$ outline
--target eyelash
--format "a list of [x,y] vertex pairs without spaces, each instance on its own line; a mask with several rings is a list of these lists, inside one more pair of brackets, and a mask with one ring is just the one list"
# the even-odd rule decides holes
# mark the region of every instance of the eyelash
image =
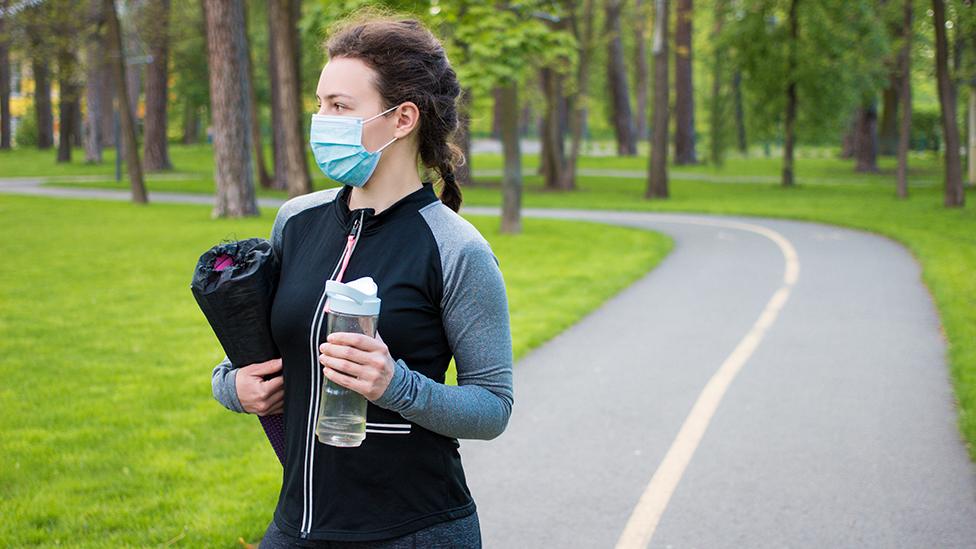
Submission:
[[[336,103],[335,106],[338,110],[338,108],[347,109],[347,107],[341,104]],[[318,102],[318,109],[320,109],[321,111],[322,106],[322,102]]]

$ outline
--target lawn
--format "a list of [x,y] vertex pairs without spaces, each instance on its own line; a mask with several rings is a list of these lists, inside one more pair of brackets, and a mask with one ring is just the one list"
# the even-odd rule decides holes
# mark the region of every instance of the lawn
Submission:
[[[968,190],[970,204],[964,209],[948,210],[942,207],[942,167],[939,159],[931,153],[913,153],[910,159],[910,200],[897,200],[894,190],[894,158],[881,157],[879,174],[854,173],[853,161],[837,159],[830,148],[799,148],[796,169],[798,186],[786,190],[777,184],[782,162],[775,156],[731,156],[721,168],[705,165],[673,167],[669,200],[643,200],[644,177],[611,177],[590,171],[578,177],[579,190],[572,192],[544,192],[540,175],[525,176],[523,205],[527,207],[589,208],[622,210],[701,212],[809,220],[873,231],[901,242],[921,263],[924,280],[938,308],[948,343],[948,357],[959,413],[959,428],[972,459],[976,462],[976,274],[976,211],[972,189]],[[186,179],[150,180],[150,189],[206,193],[213,192],[212,163],[208,146],[172,147],[172,157]],[[0,177],[34,170],[38,174],[61,175],[71,170],[54,165],[54,151],[27,151],[13,153],[25,163],[2,162]],[[646,143],[642,143],[642,157],[581,157],[581,170],[618,170],[642,172],[647,169]],[[475,185],[464,188],[465,205],[500,205],[499,175],[478,175]],[[502,166],[501,155],[484,153],[471,158],[471,166],[483,174],[497,172]],[[523,169],[532,174],[538,166],[538,155],[523,155]],[[93,175],[106,168],[74,164],[73,168],[77,174]],[[84,181],[76,185],[125,188],[124,183]],[[317,189],[332,185],[310,164]],[[284,197],[284,192],[259,190],[260,195]]]
[[[136,546],[239,547],[236,540],[257,541],[270,519],[278,495],[281,469],[255,417],[228,413],[212,397],[208,376],[223,354],[189,291],[190,276],[199,254],[221,239],[268,235],[274,212],[265,210],[259,219],[211,220],[209,207],[163,204],[139,207],[124,203],[48,199],[0,195],[3,263],[0,267],[0,356],[2,423],[0,482],[0,546],[61,546],[109,547]],[[672,248],[671,238],[648,231],[526,218],[523,236],[498,235],[496,217],[470,217],[497,254],[508,288],[515,358],[554,336],[654,267]],[[574,244],[584,239],[593,245],[579,247]],[[603,265],[598,273],[588,266]]]

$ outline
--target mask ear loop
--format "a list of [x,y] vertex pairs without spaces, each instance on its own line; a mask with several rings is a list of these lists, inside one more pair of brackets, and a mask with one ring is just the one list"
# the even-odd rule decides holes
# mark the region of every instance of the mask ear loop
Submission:
[[392,107],[389,109],[378,114],[363,121],[363,125],[364,124],[389,112],[399,107],[399,105],[395,105],[397,106]]

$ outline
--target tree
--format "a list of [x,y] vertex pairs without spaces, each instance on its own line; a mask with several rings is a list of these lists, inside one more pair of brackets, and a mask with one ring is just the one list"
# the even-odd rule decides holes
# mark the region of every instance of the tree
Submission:
[[797,58],[799,19],[797,7],[799,0],[790,0],[789,17],[789,32],[790,40],[788,46],[788,53],[785,120],[784,129],[785,136],[784,141],[784,151],[782,175],[782,186],[791,186],[795,185],[794,176],[794,158],[795,128],[798,98],[797,93]]
[[274,75],[272,80],[273,92],[273,116],[279,131],[275,144],[275,178],[287,188],[290,197],[305,194],[311,191],[311,183],[307,169],[305,152],[306,140],[302,134],[299,64],[296,59],[295,24],[291,0],[268,0],[268,14],[271,43],[271,69]]
[[88,30],[85,34],[85,100],[86,104],[83,141],[86,163],[101,163],[103,140],[101,122],[104,110],[111,110],[111,101],[103,103],[104,89],[110,86],[103,76],[106,70],[105,53],[107,49],[104,29],[105,23],[102,8],[102,0],[89,0],[88,11]]
[[694,111],[694,97],[692,57],[692,29],[693,9],[692,0],[678,0],[678,5],[675,36],[675,163],[680,165],[696,163]]
[[721,42],[723,24],[728,7],[727,0],[716,0],[714,6],[714,25],[711,37],[714,49],[712,64],[712,81],[710,113],[710,160],[713,165],[718,166],[722,164],[724,156],[724,135],[725,129],[724,118],[724,99],[722,93],[723,88],[722,84],[725,68],[725,47]]
[[903,42],[900,50],[898,64],[900,69],[899,82],[900,80],[899,99],[902,106],[899,130],[897,153],[898,158],[897,177],[897,197],[902,198],[908,198],[907,172],[908,168],[908,153],[910,142],[912,111],[911,62],[912,39],[914,34],[913,27],[913,0],[904,0],[903,12],[902,35]]
[[170,0],[150,0],[143,9],[141,15],[141,33],[148,45],[151,61],[147,67],[146,82],[144,130],[144,163],[147,170],[156,171],[173,169],[168,152],[167,129],[167,111],[169,84],[169,26]]
[[612,114],[612,120],[617,142],[617,154],[621,156],[633,156],[637,154],[636,145],[636,130],[631,109],[626,64],[624,58],[620,19],[624,0],[606,0],[605,9],[605,33],[608,39],[608,51],[607,76]]
[[209,103],[209,83],[207,59],[206,26],[202,2],[187,0],[174,0],[170,28],[171,43],[170,54],[173,58],[172,85],[173,95],[181,100],[172,106],[180,112],[173,118],[181,120],[182,144],[191,144],[199,142],[204,114]]
[[945,0],[932,0],[933,16],[933,23],[935,27],[935,65],[945,149],[945,182],[944,203],[945,207],[963,207],[965,199],[961,170],[959,134],[956,119],[956,100],[954,88],[950,80],[948,62],[948,48],[946,32]]
[[856,162],[855,171],[874,173],[878,172],[877,158],[878,154],[878,124],[877,103],[875,98],[872,94],[864,98],[864,102],[857,112],[853,137],[853,151]]
[[79,108],[79,86],[76,80],[77,61],[74,53],[71,49],[66,48],[59,50],[58,57],[59,110],[59,138],[57,156],[57,162],[71,162],[71,141],[76,119],[76,113]]
[[[575,188],[575,170],[565,153],[564,138],[566,131],[566,115],[568,109],[565,86],[568,77],[572,72],[573,65],[570,59],[562,59],[541,67],[539,71],[540,81],[545,102],[541,127],[541,151],[540,166],[544,179],[544,187],[548,190],[570,190]],[[573,23],[573,12],[574,8],[570,2],[564,2],[556,6],[555,13],[548,13],[542,19],[547,22],[554,33],[568,33]]]
[[[475,96],[494,95],[505,164],[502,185],[503,201],[501,231],[505,233],[517,233],[521,231],[521,195],[522,183],[519,135],[520,116],[523,110],[519,103],[519,88],[523,86],[528,75],[536,72],[543,66],[550,66],[559,60],[568,61],[572,67],[576,66],[575,43],[569,33],[551,31],[545,22],[551,15],[552,5],[542,0],[527,2],[514,6],[489,0],[466,0],[440,4],[438,13],[432,17],[432,24],[448,23],[455,32],[447,42],[448,54],[461,82],[465,82]],[[505,40],[485,40],[486,36],[504,36]],[[457,47],[461,43],[469,45],[467,50]]]
[[652,141],[647,189],[644,198],[665,198],[669,197],[667,156],[668,144],[669,101],[668,24],[669,0],[656,0],[655,7],[654,35],[652,49],[654,60],[654,87],[652,131]]
[[647,57],[646,44],[649,38],[648,26],[653,19],[647,15],[647,7],[642,0],[635,0],[635,14],[633,18],[635,61],[635,74],[636,118],[636,124],[637,140],[647,139],[648,123],[647,105],[649,89],[649,71]]
[[888,72],[884,62],[890,47],[884,22],[878,12],[877,0],[753,0],[736,9],[736,18],[726,26],[731,64],[742,76],[743,95],[748,101],[749,131],[753,138],[768,142],[783,139],[782,185],[788,187],[795,183],[794,150],[799,139],[822,141],[840,134],[850,121],[849,115],[863,102],[864,97],[881,89]]
[[0,149],[11,149],[11,121],[10,98],[11,79],[10,75],[9,48],[10,40],[8,36],[9,32],[6,11],[9,6],[9,0],[4,0],[0,5],[3,9],[4,15],[0,16]]
[[[252,40],[247,39],[247,69],[250,76],[248,91],[248,103],[251,114],[251,125],[252,141],[259,184],[263,188],[272,188],[272,176],[268,172],[264,157],[263,145],[257,95],[255,82],[257,78],[254,71]],[[245,6],[245,24],[247,29],[249,16],[246,3]]]
[[521,157],[520,142],[518,134],[518,88],[516,83],[512,82],[506,84],[499,89],[498,97],[500,101],[499,108],[501,112],[501,136],[504,160],[504,172],[502,184],[502,208],[501,233],[516,234],[521,232]]
[[[567,174],[566,187],[571,190],[576,188],[575,177],[584,129],[586,125],[590,97],[589,86],[589,73],[594,43],[594,21],[596,0],[583,0],[582,5],[579,10],[571,9],[571,25],[577,46],[577,55],[578,61],[576,73],[576,82],[575,91],[571,93],[569,99],[571,143],[568,163],[569,169]],[[566,0],[571,6],[577,3]]]
[[252,170],[250,109],[240,105],[240,99],[248,97],[249,77],[246,62],[247,54],[244,33],[243,0],[205,0],[205,11],[207,30],[207,46],[210,71],[210,90],[213,130],[216,194],[213,216],[218,217],[258,215]]
[[121,128],[127,167],[129,173],[133,203],[148,203],[148,197],[143,179],[142,168],[138,153],[134,118],[127,101],[128,95],[126,72],[126,64],[122,47],[121,31],[114,0],[103,0],[103,13],[106,19],[107,25],[109,49],[108,54],[112,67],[116,91],[115,97],[116,107],[120,113]]
[[50,149],[53,145],[53,118],[50,83],[50,75],[48,65],[47,53],[40,50],[40,38],[35,35],[34,47],[32,57],[32,73],[34,81],[34,101],[36,121],[38,134],[37,145],[38,149]]

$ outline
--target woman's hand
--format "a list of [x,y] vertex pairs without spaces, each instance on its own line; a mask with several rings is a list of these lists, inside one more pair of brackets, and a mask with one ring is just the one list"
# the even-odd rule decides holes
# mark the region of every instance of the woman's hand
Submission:
[[382,396],[393,377],[395,363],[378,332],[376,338],[360,334],[345,332],[334,332],[327,337],[327,342],[320,345],[319,361],[323,366],[324,375],[331,381],[356,392],[373,401]]
[[[236,376],[236,388],[239,401],[246,412],[263,416],[282,413],[284,396],[283,377],[280,373],[282,368],[282,358],[277,358],[265,362],[252,364],[238,369]],[[265,380],[263,376],[277,375],[271,379]]]

